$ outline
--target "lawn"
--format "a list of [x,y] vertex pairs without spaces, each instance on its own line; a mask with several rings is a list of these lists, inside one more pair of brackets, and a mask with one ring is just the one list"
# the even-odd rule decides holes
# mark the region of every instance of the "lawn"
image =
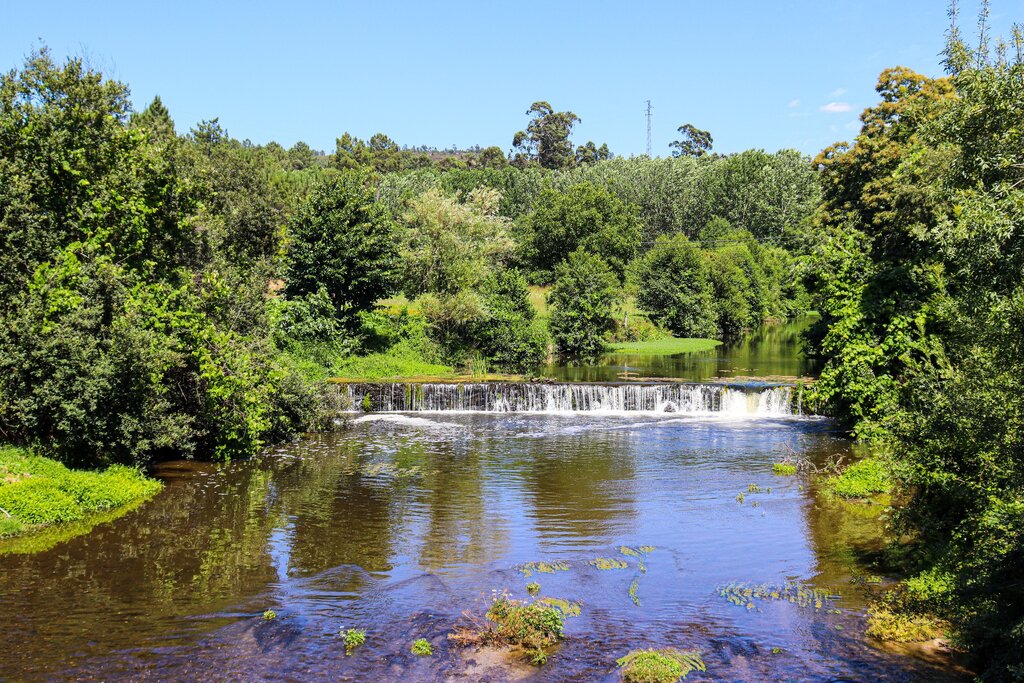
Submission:
[[682,353],[706,351],[712,349],[721,344],[718,340],[698,338],[668,338],[640,342],[630,342],[618,343],[609,345],[613,353],[626,353],[646,355],[670,355]]

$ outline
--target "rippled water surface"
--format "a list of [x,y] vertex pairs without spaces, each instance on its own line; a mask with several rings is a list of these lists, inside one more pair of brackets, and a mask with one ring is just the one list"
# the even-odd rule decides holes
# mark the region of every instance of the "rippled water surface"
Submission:
[[[933,680],[935,672],[927,663],[877,650],[863,638],[864,587],[858,558],[878,547],[874,532],[815,502],[804,479],[772,476],[771,463],[792,449],[820,462],[849,450],[824,420],[812,418],[736,419],[648,416],[434,414],[426,416],[392,414],[363,416],[338,433],[310,436],[253,461],[222,466],[171,462],[158,471],[168,485],[155,499],[125,516],[41,554],[0,556],[0,609],[3,613],[1,679],[24,680],[514,680],[618,680],[614,661],[635,646],[701,649],[709,671],[687,680]],[[466,610],[483,614],[495,590],[524,598],[528,581],[539,581],[542,594],[581,602],[581,616],[566,620],[566,642],[540,669],[497,655],[456,648],[445,638]],[[824,588],[837,596],[818,607],[769,598],[735,604],[719,593],[733,583],[795,591]],[[365,628],[368,642],[348,658],[337,632],[343,627]],[[526,562],[567,562],[569,570],[527,577],[517,568]],[[434,643],[434,657],[414,658],[408,644],[422,636]],[[602,571],[587,562],[599,557],[628,560],[628,568]],[[619,547],[653,546],[642,567]],[[260,619],[267,608],[279,614],[273,622]],[[749,493],[750,483],[771,491]],[[637,606],[628,592],[635,580]]]

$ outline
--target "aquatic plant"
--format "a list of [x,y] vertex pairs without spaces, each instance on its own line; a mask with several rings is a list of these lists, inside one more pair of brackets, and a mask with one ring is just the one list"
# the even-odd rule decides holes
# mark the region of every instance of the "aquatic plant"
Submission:
[[278,615],[274,610],[268,609],[263,613],[262,618],[264,621],[268,621],[276,619]]
[[371,413],[373,409],[371,397],[370,397],[369,393],[365,393],[361,405],[363,412]]
[[830,478],[826,483],[826,490],[842,498],[866,498],[874,494],[886,493],[890,491],[893,485],[883,461],[876,458],[866,458],[844,469],[840,475]]
[[628,563],[623,560],[615,558],[597,558],[587,563],[601,570],[623,569],[628,567]]
[[620,546],[619,551],[621,554],[638,559],[638,568],[642,573],[646,573],[647,568],[644,559],[647,554],[655,550],[654,546],[645,545],[637,547]]
[[[579,605],[562,600],[549,598],[531,603],[512,599],[504,594],[495,598],[485,616],[488,623],[482,623],[466,613],[472,625],[459,627],[448,637],[461,645],[477,645],[485,643],[498,646],[508,646],[522,649],[534,665],[541,665],[547,661],[547,648],[562,640],[564,619],[569,611],[575,611],[578,615]],[[565,610],[560,605],[565,605]]]
[[570,568],[567,562],[562,561],[550,562],[531,562],[520,565],[518,569],[524,576],[528,578],[532,576],[534,572],[541,573],[549,573],[553,574],[557,571],[566,571]]
[[918,614],[896,611],[880,605],[872,605],[868,610],[866,634],[879,640],[894,642],[920,642],[934,639],[944,634],[946,625],[938,619],[928,614]]
[[812,607],[816,610],[820,610],[828,600],[834,600],[841,597],[836,590],[829,588],[822,588],[810,587],[794,582],[788,582],[782,585],[762,584],[732,583],[719,588],[719,595],[726,598],[730,602],[738,606],[743,606],[749,609],[756,609],[755,600],[771,601],[776,600],[787,601],[801,607]]
[[526,585],[527,592],[531,595],[535,595],[539,593],[541,589],[541,585],[536,582],[531,582]]
[[623,680],[627,683],[674,683],[684,678],[693,671],[706,671],[707,669],[698,651],[683,651],[671,648],[667,649],[640,649],[631,651],[616,662],[621,671]]
[[425,638],[419,638],[413,642],[410,649],[411,653],[417,656],[429,656],[433,653],[431,644]]
[[566,618],[575,617],[581,615],[581,603],[569,601],[559,598],[553,598],[545,597],[536,601],[536,604],[545,605],[558,608]]
[[791,476],[797,474],[797,466],[791,463],[782,461],[784,462],[777,462],[773,464],[773,474],[781,476]]
[[364,644],[366,640],[366,633],[364,629],[350,628],[348,629],[342,629],[340,633],[344,637],[346,654],[351,654],[354,649]]
[[738,493],[735,499],[738,503],[743,504],[745,500],[745,495],[743,492],[739,492],[741,493]]
[[629,587],[628,592],[630,598],[636,606],[640,606],[640,600],[638,596],[639,582],[639,578],[634,578]]

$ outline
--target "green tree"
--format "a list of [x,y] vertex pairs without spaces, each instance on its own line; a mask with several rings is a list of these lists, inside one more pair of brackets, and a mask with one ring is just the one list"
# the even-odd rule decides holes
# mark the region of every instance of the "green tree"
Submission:
[[555,283],[549,295],[548,303],[551,308],[549,326],[557,353],[562,357],[570,360],[591,359],[600,356],[605,349],[607,335],[614,327],[613,307],[621,297],[621,287],[617,276],[601,257],[579,248],[570,254],[555,270]]
[[673,148],[672,156],[676,157],[685,156],[700,157],[710,152],[713,146],[713,139],[711,133],[697,128],[689,123],[679,126],[677,132],[681,134],[681,139],[670,143],[670,147]]
[[606,143],[604,143],[598,148],[593,141],[588,141],[585,145],[581,145],[576,148],[576,154],[575,159],[577,164],[589,164],[610,159],[612,155]]
[[512,160],[521,165],[534,162],[544,168],[553,169],[560,169],[572,166],[575,161],[574,149],[570,139],[573,126],[581,121],[574,112],[556,112],[549,103],[541,100],[532,104],[526,114],[533,116],[526,129],[516,133],[513,139],[513,147],[517,150]]
[[534,369],[543,362],[546,352],[546,336],[542,328],[535,324],[536,311],[530,301],[526,280],[519,271],[511,269],[496,272],[487,278],[481,285],[482,300],[486,315],[477,332],[481,349],[488,360],[502,370],[514,372],[526,372]]
[[291,222],[289,251],[286,270],[286,293],[291,298],[317,293],[322,287],[331,298],[338,318],[351,328],[356,324],[356,313],[370,309],[376,301],[393,293],[397,278],[396,226],[388,213],[375,197],[367,176],[358,172],[347,172],[326,178],[299,209]]
[[514,245],[508,234],[508,221],[496,215],[500,195],[494,190],[479,188],[470,192],[464,204],[433,189],[411,201],[403,219],[404,229],[400,253],[403,290],[411,299],[426,293],[446,295],[474,288],[497,268],[505,264],[511,256]]
[[621,200],[603,188],[590,183],[582,183],[568,187],[564,193],[549,188],[541,191],[532,213],[525,218],[527,260],[540,272],[542,279],[549,278],[554,266],[579,247],[602,257],[621,279],[627,263],[633,259],[640,244],[641,226],[636,207]]
[[638,305],[647,312],[656,323],[668,329],[677,337],[712,337],[717,335],[716,314],[714,306],[713,291],[705,256],[698,247],[682,234],[669,237],[660,237],[649,251],[638,259],[633,267],[632,276]]

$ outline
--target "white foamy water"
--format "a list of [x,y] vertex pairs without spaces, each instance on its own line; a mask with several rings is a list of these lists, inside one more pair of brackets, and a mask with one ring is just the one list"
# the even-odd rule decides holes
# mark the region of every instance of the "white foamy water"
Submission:
[[340,389],[358,410],[369,397],[369,408],[375,412],[411,412],[576,413],[580,412],[611,414],[636,413],[676,413],[688,415],[751,416],[784,416],[800,414],[799,401],[794,401],[794,388],[790,386],[755,386],[669,383],[655,384],[519,383],[398,383],[344,384]]

